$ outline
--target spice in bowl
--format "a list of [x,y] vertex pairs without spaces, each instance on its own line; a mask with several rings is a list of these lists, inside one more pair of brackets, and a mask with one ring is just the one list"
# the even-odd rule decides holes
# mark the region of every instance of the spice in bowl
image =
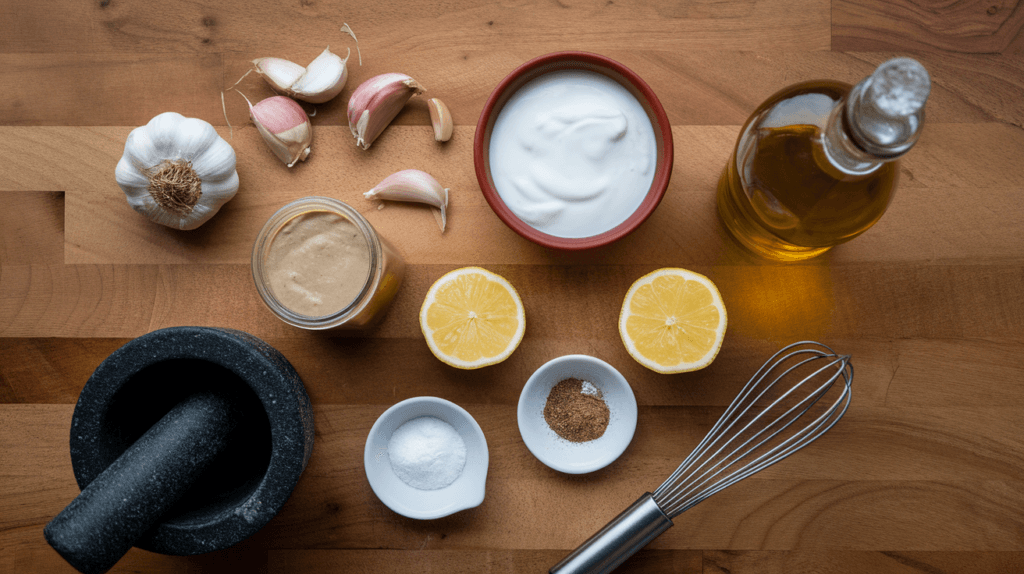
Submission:
[[467,448],[461,436],[452,425],[440,419],[430,416],[421,416],[408,421],[395,430],[389,441],[387,450],[392,468],[397,476],[406,484],[420,490],[436,490],[449,486],[460,476],[465,466],[467,455]]
[[558,382],[550,391],[544,409],[544,419],[552,430],[561,437],[571,442],[586,442],[598,439],[603,435],[609,423],[610,411],[600,390],[591,383],[575,378],[569,378]]

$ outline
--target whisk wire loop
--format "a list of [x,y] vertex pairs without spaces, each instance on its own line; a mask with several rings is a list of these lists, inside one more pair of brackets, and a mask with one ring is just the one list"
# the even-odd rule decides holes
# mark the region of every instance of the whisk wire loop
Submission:
[[[778,356],[790,349],[810,342],[805,341],[792,344],[778,351],[762,365],[729,406],[712,428],[697,446],[669,478],[665,482],[659,490],[676,481],[693,460],[701,455],[708,444],[717,439],[720,428],[731,420],[733,413],[743,407],[748,396],[756,390],[763,379],[783,361],[774,361]],[[795,356],[799,354],[814,353],[817,357],[821,353],[812,349],[803,349],[792,352],[790,356]],[[819,343],[814,343],[825,348],[834,356],[833,350]]]
[[[740,406],[744,404],[748,396],[756,390],[765,377],[779,364],[775,364],[772,368],[759,376],[757,374],[753,380],[744,387],[739,396],[733,402],[709,433],[707,434],[702,442],[680,466],[666,482],[665,484],[674,483],[677,478],[684,472],[688,472],[692,473],[707,465],[709,461],[714,460],[721,452],[725,448],[734,440],[741,436],[748,429],[758,421],[768,410],[763,411],[752,420],[748,422],[746,426],[738,432],[731,435],[727,435],[740,420],[740,418],[732,416],[734,411]],[[707,456],[705,463],[693,469],[690,468],[694,458],[704,457],[707,453],[706,447],[710,447],[726,436],[730,436],[728,440],[720,446],[718,450]],[[780,375],[757,396],[753,400],[752,404],[756,404],[772,387],[782,377],[814,358],[804,360],[804,361],[793,366],[785,372]],[[753,436],[737,449],[732,452],[729,456],[734,455],[737,451],[757,438],[762,434],[767,431],[776,423],[784,419],[788,412]],[[665,498],[667,505],[679,495],[678,488],[670,492]],[[777,400],[782,400],[807,380],[805,379],[792,389]],[[785,426],[774,433],[777,434],[783,431],[786,427]],[[719,429],[724,423],[728,423],[725,428]],[[728,468],[731,464],[721,469],[720,472]],[[705,476],[708,471],[698,477],[699,478]],[[816,395],[809,395],[810,399]],[[818,370],[827,369],[828,366]],[[729,460],[727,455],[724,460]],[[773,437],[769,437],[765,440],[769,440]],[[806,408],[813,406],[813,403]]]
[[[769,451],[756,462],[736,473],[719,482],[688,504],[680,505],[666,512],[673,517],[687,510],[703,500],[731,485],[787,457],[829,430],[842,416],[848,407],[850,394],[844,390],[845,396],[842,400],[842,411],[835,415],[840,404],[836,402],[830,410],[822,415],[812,424],[793,437]],[[806,436],[806,440],[797,440]]]
[[[833,426],[847,410],[851,396],[852,368],[848,355],[840,356],[826,346],[819,343],[804,341],[783,348],[769,359],[755,374],[697,447],[654,493],[654,499],[668,516],[674,517],[721,490],[781,460],[816,439]],[[784,438],[776,439],[817,406],[840,378],[844,380],[838,397],[815,419]],[[793,377],[798,370],[811,368],[812,364],[823,360],[829,361],[787,388],[782,381]],[[756,405],[772,393],[778,394],[770,404],[757,412]],[[816,380],[824,381],[811,392],[804,391],[805,385]],[[788,406],[787,401],[796,401]]]
[[[731,435],[719,435],[713,443],[727,436],[730,437],[715,452],[708,455],[704,463],[689,471],[693,474],[705,467],[709,467],[702,474],[695,476],[689,489],[680,492],[678,488],[669,492],[665,497],[665,506],[672,506],[674,502],[700,488],[740,462],[749,454],[783,432],[818,402],[834,381],[830,379],[813,393],[808,396],[760,430],[721,459],[724,462],[717,466],[709,464],[718,457],[721,452],[756,424],[770,409],[766,409],[753,418],[738,432]],[[767,452],[765,456],[771,455],[798,441],[806,434],[813,432],[819,421],[815,421],[811,426],[806,427]],[[807,381],[833,366],[843,359],[837,359],[803,380],[776,400],[776,403],[785,398]],[[782,426],[760,442],[746,447],[770,431],[777,423]],[[722,431],[727,433],[740,419],[736,419]],[[790,417],[792,413],[805,404],[809,402],[798,415]],[[702,500],[720,489],[714,488],[698,500]],[[791,369],[779,376],[789,374]],[[772,458],[772,462],[782,459]],[[707,476],[717,468],[719,470]],[[745,447],[745,451],[737,455]],[[813,360],[809,359],[800,364]],[[765,394],[762,392],[758,399]]]

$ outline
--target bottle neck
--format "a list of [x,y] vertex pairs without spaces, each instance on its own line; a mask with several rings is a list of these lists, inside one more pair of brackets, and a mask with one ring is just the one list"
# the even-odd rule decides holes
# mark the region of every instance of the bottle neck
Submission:
[[873,74],[857,84],[832,112],[825,130],[826,150],[838,168],[855,173],[862,173],[871,166],[894,160],[905,154],[919,139],[924,119],[924,105],[930,92],[930,77],[921,64],[911,58],[895,58],[880,65]]
[[898,157],[884,158],[871,154],[861,148],[855,140],[846,120],[848,97],[843,99],[834,108],[828,118],[823,133],[823,146],[827,157],[832,165],[842,172],[852,175],[863,175],[874,171],[885,162],[894,160]]

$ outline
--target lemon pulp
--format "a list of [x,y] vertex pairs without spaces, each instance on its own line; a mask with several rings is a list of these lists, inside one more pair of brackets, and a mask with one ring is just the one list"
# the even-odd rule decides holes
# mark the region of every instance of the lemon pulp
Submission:
[[641,364],[660,373],[676,373],[700,369],[711,363],[721,346],[727,321],[724,304],[715,285],[705,276],[683,269],[666,268],[658,270],[637,280],[626,294],[620,316],[619,331],[628,352]]

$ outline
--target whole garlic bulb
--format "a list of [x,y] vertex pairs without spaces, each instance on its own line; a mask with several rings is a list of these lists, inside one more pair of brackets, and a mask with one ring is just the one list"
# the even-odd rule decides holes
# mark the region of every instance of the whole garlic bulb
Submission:
[[176,229],[187,230],[195,229],[213,217],[226,202],[233,198],[239,186],[234,149],[215,131],[210,123],[194,118],[186,118],[178,113],[167,112],[154,117],[147,125],[136,128],[129,134],[123,155],[115,170],[116,181],[124,192],[131,207],[156,222]]

